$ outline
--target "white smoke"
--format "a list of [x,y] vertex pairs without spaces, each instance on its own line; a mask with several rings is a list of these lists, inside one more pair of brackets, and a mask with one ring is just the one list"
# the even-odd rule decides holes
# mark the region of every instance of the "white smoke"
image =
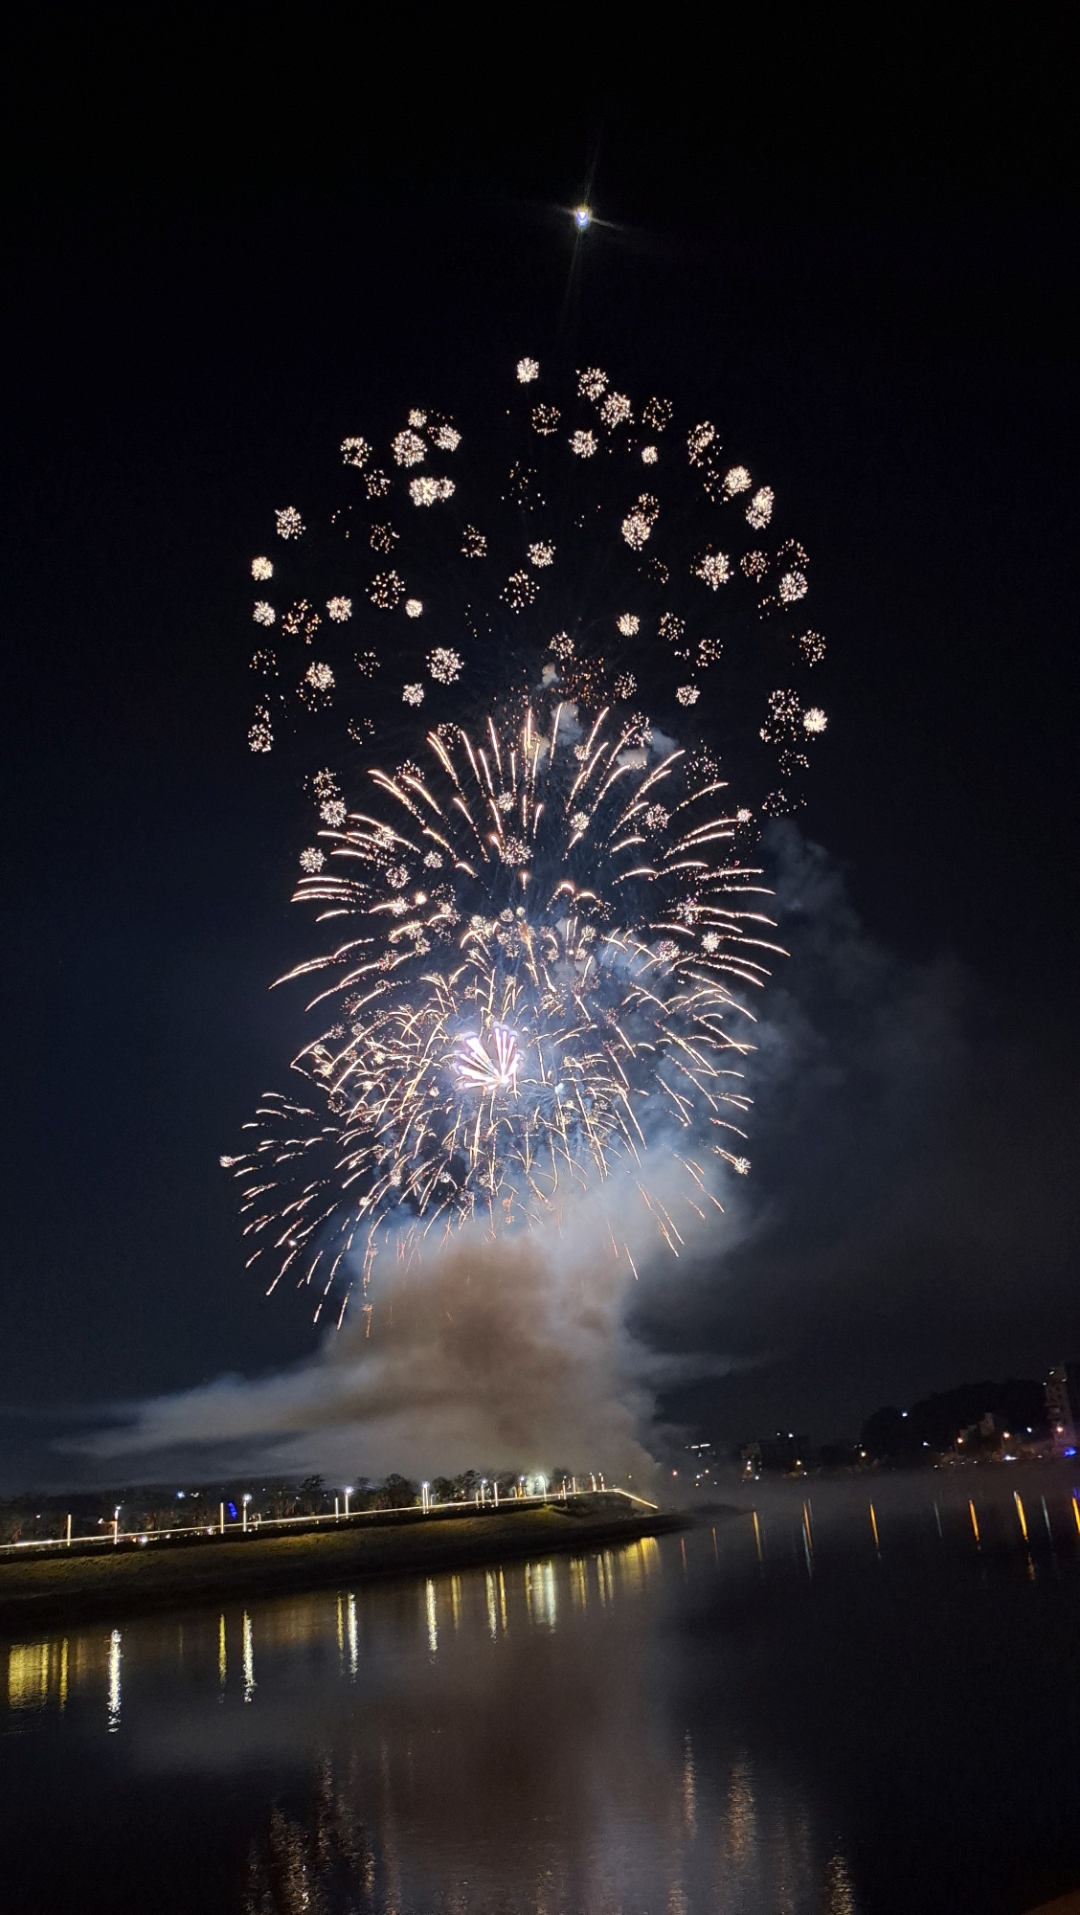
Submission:
[[[608,1481],[646,1490],[656,1484],[655,1390],[671,1381],[672,1359],[656,1356],[626,1329],[627,1310],[638,1293],[634,1265],[648,1259],[662,1280],[677,1269],[631,1176],[621,1176],[567,1207],[561,1220],[527,1235],[494,1238],[466,1228],[431,1257],[388,1273],[373,1288],[370,1318],[359,1308],[310,1360],[259,1380],[228,1376],[194,1389],[129,1405],[126,1422],[82,1439],[78,1448],[99,1460],[124,1458],[155,1475],[180,1467],[381,1478],[394,1470],[419,1480],[475,1467],[487,1470],[603,1472]],[[649,1177],[650,1197],[673,1219],[690,1248],[702,1227],[685,1199],[702,1195],[664,1152],[649,1152],[664,1168],[661,1178]],[[676,1360],[680,1375],[716,1373],[727,1366],[710,1354],[698,1362],[685,1355]]]

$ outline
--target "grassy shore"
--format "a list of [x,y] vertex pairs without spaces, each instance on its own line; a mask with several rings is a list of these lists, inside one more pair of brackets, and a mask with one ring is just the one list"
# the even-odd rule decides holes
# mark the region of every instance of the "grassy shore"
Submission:
[[214,1600],[227,1595],[259,1596],[343,1581],[450,1570],[520,1557],[612,1545],[682,1527],[687,1519],[676,1513],[606,1507],[592,1510],[570,1502],[497,1513],[469,1513],[362,1522],[313,1532],[201,1539],[188,1543],[112,1548],[93,1554],[54,1555],[0,1562],[0,1629],[8,1634],[27,1627]]

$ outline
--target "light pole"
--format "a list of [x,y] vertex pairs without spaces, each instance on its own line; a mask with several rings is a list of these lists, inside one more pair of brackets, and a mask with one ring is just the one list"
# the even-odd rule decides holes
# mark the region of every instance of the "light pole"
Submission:
[[350,1499],[353,1492],[354,1494],[354,1486],[346,1486],[344,1490],[345,1502],[345,1510],[346,1518],[348,1518],[350,1513]]
[[118,1544],[118,1524],[120,1512],[122,1505],[115,1507],[114,1513],[113,1524],[114,1535],[113,1537],[114,1545]]
[[424,1513],[429,1513],[431,1505],[430,1500],[430,1484],[426,1481],[421,1484],[422,1502],[422,1509]]
[[252,1494],[250,1492],[243,1494],[242,1505],[243,1512],[242,1517],[243,1530],[246,1534],[248,1526],[248,1507],[252,1499]]

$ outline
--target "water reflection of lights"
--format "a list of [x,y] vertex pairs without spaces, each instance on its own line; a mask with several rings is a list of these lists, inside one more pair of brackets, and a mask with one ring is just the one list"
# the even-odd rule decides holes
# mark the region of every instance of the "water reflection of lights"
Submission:
[[8,1673],[7,1686],[8,1706],[12,1711],[45,1708],[52,1699],[62,1711],[66,1703],[68,1690],[69,1642],[66,1636],[58,1642],[43,1642],[11,1645],[8,1652]]
[[735,1764],[731,1772],[727,1801],[726,1832],[727,1855],[735,1862],[749,1862],[754,1856],[756,1829],[755,1805],[750,1766],[746,1758],[742,1756]]
[[596,1557],[596,1564],[598,1589],[602,1605],[606,1606],[613,1601],[615,1593],[614,1568],[614,1557],[611,1551],[604,1551]]
[[525,1566],[525,1590],[530,1621],[553,1630],[556,1624],[556,1589],[553,1563],[549,1562]]
[[359,1662],[357,1605],[355,1593],[350,1593],[348,1597],[347,1622],[347,1630],[350,1678],[356,1679]]
[[[571,1616],[585,1619],[593,1608],[606,1613],[642,1595],[664,1558],[656,1538],[647,1538],[622,1546],[470,1573],[429,1577],[416,1584],[417,1621],[429,1654],[443,1662],[455,1641],[468,1645],[479,1631],[490,1646],[526,1641],[569,1629]],[[354,1682],[361,1678],[360,1636],[366,1595],[343,1591],[329,1598],[266,1604],[215,1614],[208,1625],[193,1618],[169,1635],[167,1655],[181,1654],[193,1671],[200,1665],[196,1643],[201,1638],[212,1661],[221,1702],[255,1702],[267,1681],[263,1658],[272,1666],[303,1650],[317,1656],[321,1645],[335,1640],[341,1676]],[[962,1546],[992,1560],[1021,1559],[1027,1575],[1036,1574],[1040,1553],[1075,1551],[1080,1543],[1080,1490],[1037,1495],[1042,1520],[1031,1521],[1032,1498],[1011,1487],[997,1500],[981,1489],[969,1497],[967,1481],[958,1495],[936,1485],[934,1499],[927,1495],[922,1522],[939,1549]],[[28,1712],[64,1708],[90,1684],[111,1730],[120,1724],[123,1657],[129,1632],[117,1629],[8,1644],[0,1651],[0,1683],[10,1711]],[[748,1508],[741,1522],[702,1529],[700,1553],[707,1554],[712,1574],[726,1577],[736,1559],[770,1577],[788,1574],[793,1543],[803,1572],[810,1566],[828,1575],[837,1559],[850,1568],[858,1556],[846,1543],[837,1558],[835,1518],[815,1500],[792,1496],[787,1539],[779,1507],[770,1519],[768,1535],[757,1508]],[[850,1521],[860,1527],[867,1556],[902,1561],[915,1518],[881,1503],[882,1490],[874,1504],[863,1498],[850,1505]],[[672,1541],[668,1558],[669,1572],[685,1563],[692,1578],[696,1545],[689,1536]],[[234,1653],[234,1687],[228,1685],[230,1645]],[[256,1676],[255,1636],[259,1639],[259,1671]]]
[[120,1726],[121,1712],[121,1669],[122,1641],[121,1632],[117,1629],[113,1629],[109,1641],[107,1695],[108,1728],[110,1733],[116,1732]]
[[[183,1627],[151,1617],[126,1627],[5,1646],[8,1708],[30,1713],[70,1705],[65,1741],[83,1719],[98,1740],[120,1725],[122,1652],[128,1659],[123,1738],[198,1766],[208,1745],[229,1737],[230,1761],[288,1764],[289,1789],[267,1783],[264,1808],[243,1831],[244,1913],[356,1906],[384,1915],[392,1908],[435,1906],[430,1881],[450,1878],[465,1844],[479,1875],[460,1908],[536,1908],[517,1887],[543,1879],[545,1915],[595,1915],[618,1908],[731,1911],[793,1905],[850,1915],[858,1905],[847,1859],[788,1765],[782,1773],[761,1748],[737,1683],[714,1720],[702,1705],[704,1656],[729,1654],[721,1639],[696,1639],[676,1680],[661,1673],[683,1653],[656,1622],[683,1601],[680,1542],[685,1542],[691,1605],[715,1601],[718,1574],[757,1588],[759,1565],[805,1602],[804,1551],[815,1557],[814,1608],[827,1598],[830,1574],[874,1562],[867,1496],[853,1490],[845,1554],[838,1558],[828,1501],[793,1495],[785,1513],[770,1514],[767,1550],[756,1511],[673,1538],[434,1577],[186,1614]],[[1005,1551],[1019,1565],[1023,1520],[1030,1549],[1080,1557],[1067,1489],[1042,1500],[1043,1522],[1031,1520],[1010,1486],[994,1510],[976,1485],[984,1571]],[[975,1554],[966,1483],[936,1508],[926,1496],[920,1544]],[[875,1485],[886,1578],[911,1550],[888,1485]],[[515,1886],[500,1899],[482,1869],[502,1866]],[[648,1597],[657,1574],[667,1586],[662,1606]],[[603,1870],[605,1893],[578,1870]]]
[[246,1704],[252,1700],[256,1684],[254,1669],[254,1653],[252,1623],[249,1613],[245,1611],[243,1615],[242,1634],[243,1686],[243,1699]]
[[485,1578],[487,1602],[488,1628],[492,1642],[496,1641],[498,1636],[498,1619],[496,1605],[496,1595],[495,1580],[492,1572],[488,1571]]
[[688,1836],[692,1837],[696,1834],[697,1824],[697,1789],[692,1740],[688,1731],[684,1737],[684,1750],[682,1780],[683,1814],[684,1827]]
[[[477,1578],[455,1575],[425,1579],[419,1586],[422,1626],[431,1656],[439,1653],[439,1615],[458,1635],[469,1636],[476,1596],[488,1639],[494,1644],[513,1634],[514,1617],[547,1635],[558,1629],[561,1597],[577,1612],[587,1611],[592,1588],[606,1610],[621,1597],[640,1596],[662,1561],[658,1540],[647,1537],[621,1547],[579,1557],[543,1560],[479,1572]],[[223,1705],[229,1701],[229,1645],[231,1632],[241,1680],[234,1693],[244,1703],[253,1703],[259,1686],[254,1643],[258,1632],[261,1653],[274,1662],[305,1649],[315,1652],[328,1635],[335,1641],[340,1672],[354,1682],[361,1674],[360,1641],[362,1596],[344,1591],[329,1599],[309,1598],[214,1615],[206,1650],[211,1650],[216,1692]],[[7,1706],[14,1712],[66,1707],[70,1695],[91,1685],[104,1695],[109,1728],[120,1726],[123,1638],[117,1628],[106,1636],[87,1633],[7,1646]],[[201,1623],[195,1614],[157,1644],[168,1660],[198,1668]]]

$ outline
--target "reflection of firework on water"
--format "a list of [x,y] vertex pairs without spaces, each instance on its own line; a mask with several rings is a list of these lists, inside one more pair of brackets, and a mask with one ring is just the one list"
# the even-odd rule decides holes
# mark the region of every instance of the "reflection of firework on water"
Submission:
[[[490,721],[477,737],[448,724],[429,734],[422,766],[370,770],[344,821],[304,852],[298,896],[347,933],[290,975],[317,979],[316,1005],[332,1005],[331,1023],[294,1061],[309,1085],[303,1099],[266,1096],[257,1115],[253,1148],[230,1163],[242,1185],[245,1229],[276,1281],[291,1268],[324,1299],[336,1282],[347,1298],[356,1266],[366,1275],[380,1244],[392,1235],[405,1253],[473,1218],[499,1231],[558,1217],[564,1200],[624,1170],[673,1250],[680,1244],[678,1205],[705,1215],[710,1161],[719,1156],[741,1173],[743,1038],[729,1027],[747,1017],[732,989],[764,981],[768,921],[757,907],[758,875],[737,862],[738,821],[705,754],[650,757],[639,721],[597,716],[585,734],[571,708],[555,701],[542,725],[531,707],[518,726]],[[649,1190],[650,1145],[677,1159],[686,1185],[677,1202]],[[332,774],[318,773],[313,793],[334,805]]]
[[[775,490],[725,451],[717,425],[691,416],[679,423],[669,400],[619,392],[601,367],[553,378],[532,357],[524,357],[489,422],[460,426],[444,414],[415,407],[380,430],[346,436],[333,460],[341,500],[329,514],[293,504],[276,511],[276,560],[257,556],[250,568],[266,594],[255,603],[255,622],[277,626],[299,649],[319,635],[321,683],[282,656],[280,679],[263,693],[250,742],[260,752],[298,726],[313,727],[334,755],[370,739],[394,756],[408,735],[408,709],[425,700],[425,721],[476,722],[524,685],[535,689],[546,659],[557,690],[594,710],[640,686],[655,725],[684,739],[691,703],[693,733],[724,753],[726,767],[755,810],[768,789],[773,811],[797,805],[802,764],[770,722],[770,694],[822,660],[825,640],[799,622],[810,585],[808,554],[790,535],[768,540],[782,513]],[[678,661],[693,661],[694,685]]]

